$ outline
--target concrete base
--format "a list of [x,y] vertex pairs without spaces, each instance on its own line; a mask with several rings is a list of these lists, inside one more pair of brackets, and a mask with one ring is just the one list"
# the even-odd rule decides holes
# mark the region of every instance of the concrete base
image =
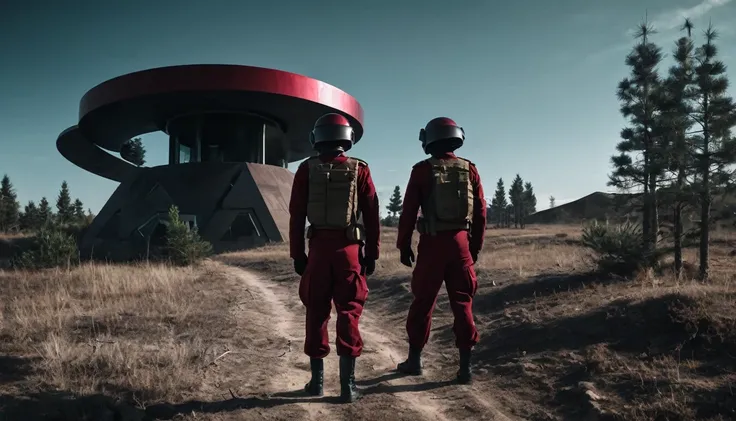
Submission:
[[212,244],[216,252],[252,248],[271,242],[288,242],[288,207],[294,175],[287,169],[275,166],[250,163],[226,163],[202,162],[140,169],[134,178],[122,182],[85,232],[81,245],[82,257],[105,258],[115,261],[144,257],[153,250],[165,244],[166,222],[170,205],[176,205],[183,220],[197,226],[201,236]]

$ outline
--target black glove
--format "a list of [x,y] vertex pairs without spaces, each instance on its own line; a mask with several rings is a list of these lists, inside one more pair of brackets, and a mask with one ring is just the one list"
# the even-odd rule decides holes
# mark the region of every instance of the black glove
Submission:
[[308,260],[306,254],[301,257],[293,259],[294,270],[299,276],[303,275],[306,269]]
[[472,251],[471,249],[471,255],[473,263],[474,264],[476,263],[478,259],[479,251]]
[[364,275],[372,275],[375,271],[376,264],[376,260],[375,259],[371,259],[365,258],[362,264],[362,270],[363,268]]
[[412,264],[415,260],[415,256],[413,251],[410,246],[405,248],[401,249],[400,254],[400,260],[402,264],[408,267],[412,267]]
[[376,259],[366,259],[364,252],[364,247],[359,248],[359,262],[361,266],[361,275],[364,276],[373,274],[375,270],[375,265]]

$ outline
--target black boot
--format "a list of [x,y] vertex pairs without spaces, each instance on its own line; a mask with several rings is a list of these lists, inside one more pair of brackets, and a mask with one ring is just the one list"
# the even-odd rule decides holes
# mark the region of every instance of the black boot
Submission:
[[344,403],[351,403],[363,397],[356,387],[354,374],[356,358],[348,356],[340,356],[339,371],[340,369],[340,385],[341,391],[340,400]]
[[305,390],[309,395],[316,396],[323,396],[323,373],[324,375],[323,359],[314,358],[310,358],[311,380],[305,386]]
[[410,347],[408,359],[403,362],[398,364],[397,369],[400,373],[411,375],[422,375],[421,350]]
[[472,349],[468,349],[462,350],[461,348],[460,353],[460,364],[459,370],[457,373],[457,379],[458,383],[463,384],[470,384],[472,380],[471,365],[471,361]]

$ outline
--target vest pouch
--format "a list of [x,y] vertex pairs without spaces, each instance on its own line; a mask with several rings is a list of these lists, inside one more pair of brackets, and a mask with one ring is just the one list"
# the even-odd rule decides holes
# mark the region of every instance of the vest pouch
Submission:
[[350,158],[342,163],[322,163],[317,158],[309,161],[309,180],[307,210],[307,220],[318,229],[343,229],[349,227],[353,221],[358,220],[357,197],[357,183],[358,161]]
[[361,242],[365,242],[365,229],[363,225],[359,224],[353,224],[346,228],[345,232],[346,236],[349,241]]
[[468,221],[472,220],[474,200],[473,193],[473,187],[470,176],[471,172],[470,162],[463,159],[456,158],[447,160],[431,158],[426,161],[432,166],[431,189],[428,195],[422,201],[422,210],[425,215],[424,228],[417,225],[417,229],[433,235],[440,231],[445,231],[459,229],[467,229]]

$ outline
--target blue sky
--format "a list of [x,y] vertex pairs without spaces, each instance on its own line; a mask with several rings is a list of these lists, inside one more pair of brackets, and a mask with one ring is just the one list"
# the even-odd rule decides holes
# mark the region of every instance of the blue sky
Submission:
[[[466,128],[467,141],[458,153],[476,162],[489,197],[499,176],[508,184],[516,173],[534,185],[540,208],[546,208],[551,194],[559,204],[606,188],[609,159],[624,123],[614,91],[619,80],[628,73],[623,60],[633,43],[629,31],[647,17],[660,30],[655,38],[666,51],[672,50],[683,14],[693,18],[698,36],[711,20],[721,32],[720,49],[731,75],[736,76],[736,0],[525,0],[507,1],[473,0],[439,1],[433,0],[315,1],[223,1],[128,0],[124,2],[76,0],[60,2],[33,0],[3,0],[0,4],[0,116],[2,146],[0,172],[10,174],[22,202],[55,197],[62,179],[69,182],[72,192],[96,213],[117,185],[75,167],[57,152],[54,141],[61,131],[77,122],[79,100],[88,89],[107,79],[130,72],[164,65],[207,63],[242,64],[276,68],[321,79],[354,95],[365,109],[366,134],[351,154],[369,162],[384,205],[396,184],[404,188],[413,164],[424,158],[416,135],[430,118],[447,115]],[[167,143],[163,134],[144,135],[149,165],[165,164]]]

